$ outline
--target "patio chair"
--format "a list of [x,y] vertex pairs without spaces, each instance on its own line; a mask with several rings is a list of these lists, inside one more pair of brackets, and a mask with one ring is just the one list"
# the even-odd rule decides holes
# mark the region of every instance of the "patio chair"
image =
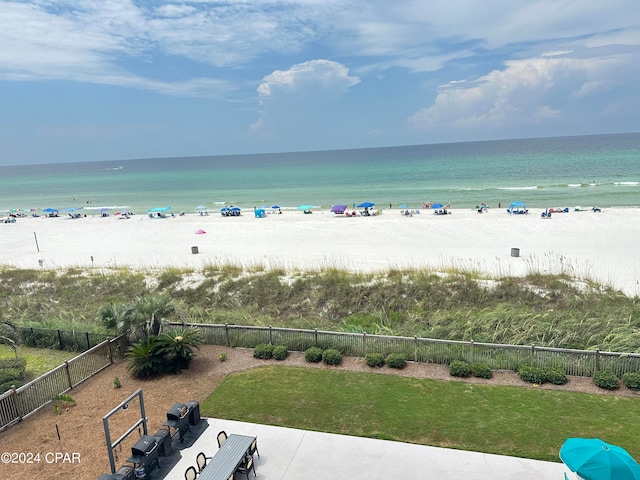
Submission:
[[185,472],[185,480],[195,480],[197,476],[197,472],[195,468],[196,467],[191,466],[187,468]]
[[206,457],[205,453],[203,452],[199,452],[196,457],[196,462],[198,470],[198,473],[202,473],[202,472],[206,465],[207,464],[207,460],[211,459],[213,457]]
[[252,469],[255,477],[256,476],[257,476],[254,465],[253,461],[253,457],[249,456],[245,456],[245,462],[238,467],[237,466],[236,473],[246,474],[247,480],[249,480],[249,473]]
[[249,455],[252,456],[257,452],[259,459],[260,457],[257,447],[257,438],[255,438],[252,442],[249,448]]
[[228,437],[225,431],[220,431],[217,436],[217,440],[219,447],[220,448],[221,448],[223,444],[224,444]]

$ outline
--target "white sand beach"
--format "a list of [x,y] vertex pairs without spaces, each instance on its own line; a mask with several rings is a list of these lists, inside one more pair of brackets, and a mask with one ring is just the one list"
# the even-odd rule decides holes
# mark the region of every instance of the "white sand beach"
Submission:
[[[554,214],[548,220],[540,217],[541,210],[533,209],[526,215],[508,215],[504,209],[479,214],[474,210],[452,210],[451,215],[434,215],[430,210],[404,217],[398,209],[386,209],[378,216],[350,218],[317,209],[310,216],[294,210],[257,219],[250,209],[238,217],[224,217],[215,211],[204,217],[196,213],[166,218],[151,219],[144,213],[128,218],[91,216],[74,219],[64,214],[57,218],[36,217],[18,218],[15,223],[0,223],[0,265],[22,268],[41,268],[92,267],[98,269],[127,266],[136,269],[153,269],[169,267],[200,269],[205,266],[230,264],[301,270],[335,268],[366,272],[425,267],[438,271],[452,268],[483,273],[491,277],[520,276],[531,272],[564,273],[579,279],[588,278],[621,290],[629,296],[640,294],[640,208],[610,208],[600,212],[584,211]],[[519,249],[519,256],[512,256],[512,249]],[[198,229],[205,230],[205,234],[195,234]],[[197,247],[198,253],[192,253],[192,247]]]

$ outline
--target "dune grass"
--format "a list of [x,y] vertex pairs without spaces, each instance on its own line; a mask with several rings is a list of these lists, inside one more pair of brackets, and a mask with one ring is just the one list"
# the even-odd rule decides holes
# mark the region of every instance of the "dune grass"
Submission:
[[474,385],[460,382],[410,378],[387,375],[273,366],[269,366],[236,373],[226,378],[201,405],[202,415],[239,421],[366,437],[374,437],[398,441],[559,462],[558,450],[567,437],[596,437],[624,447],[636,458],[640,457],[640,444],[634,419],[640,415],[640,398],[553,391],[532,388]]
[[19,325],[106,333],[98,318],[99,308],[110,303],[124,304],[139,296],[158,294],[168,295],[175,304],[176,312],[171,320],[199,323],[224,323],[353,332],[493,343],[529,345],[622,352],[640,352],[640,302],[615,290],[584,281],[579,282],[567,275],[547,275],[532,273],[522,278],[508,277],[484,280],[472,272],[447,270],[446,274],[429,270],[392,270],[375,273],[355,273],[329,268],[317,271],[293,271],[211,265],[200,271],[171,268],[159,271],[133,271],[126,269],[103,271],[72,269],[55,271],[0,268],[0,305],[3,317]]

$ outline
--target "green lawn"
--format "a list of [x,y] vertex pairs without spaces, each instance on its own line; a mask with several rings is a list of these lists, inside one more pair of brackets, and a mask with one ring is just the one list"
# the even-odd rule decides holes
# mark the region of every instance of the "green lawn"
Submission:
[[[65,361],[75,357],[80,353],[50,349],[41,349],[19,346],[18,349],[18,357],[25,358],[27,362],[26,367],[26,373],[28,381],[34,379],[60,365]],[[0,359],[9,358],[14,358],[14,353],[13,349],[6,345],[0,343]]]
[[263,367],[237,373],[227,377],[202,404],[203,415],[234,420],[350,435],[381,438],[407,442],[544,460],[559,461],[558,450],[567,437],[597,437],[627,449],[632,456],[640,459],[640,440],[637,434],[637,420],[640,416],[640,398],[540,390],[535,388],[503,387],[400,377],[389,375],[320,370],[295,367]]

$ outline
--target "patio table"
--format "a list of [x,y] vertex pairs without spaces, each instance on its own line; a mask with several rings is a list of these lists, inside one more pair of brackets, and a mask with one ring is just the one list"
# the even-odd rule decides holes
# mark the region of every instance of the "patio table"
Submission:
[[236,471],[237,467],[241,464],[243,459],[248,452],[252,442],[254,441],[256,437],[235,434],[231,434],[205,467],[198,477],[198,480],[228,480],[231,475]]

